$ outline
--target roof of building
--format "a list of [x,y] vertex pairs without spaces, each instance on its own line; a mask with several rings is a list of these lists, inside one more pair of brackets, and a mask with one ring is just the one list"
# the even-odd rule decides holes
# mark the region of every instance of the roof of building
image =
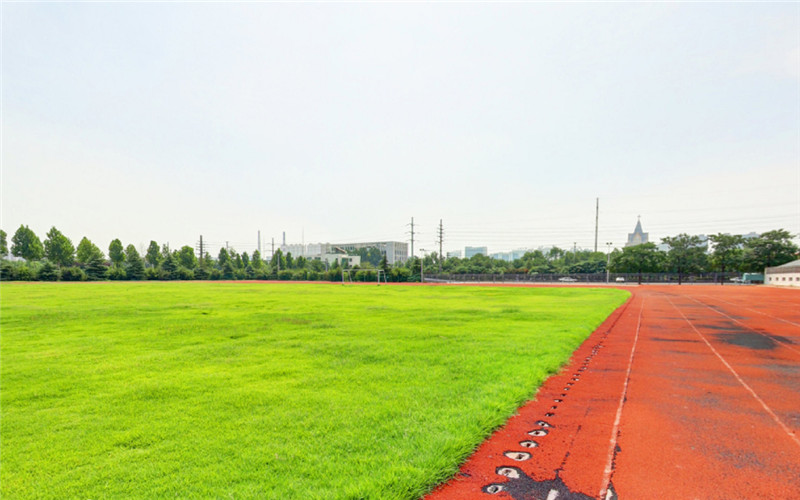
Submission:
[[800,259],[798,259],[779,266],[767,268],[766,271],[768,273],[779,273],[800,272]]

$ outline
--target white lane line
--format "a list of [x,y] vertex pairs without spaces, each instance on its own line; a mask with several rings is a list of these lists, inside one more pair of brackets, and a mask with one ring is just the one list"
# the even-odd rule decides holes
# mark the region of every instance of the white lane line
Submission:
[[[768,314],[761,311],[737,304],[732,302],[717,298],[715,299],[725,303],[751,311],[766,316],[770,318],[790,324],[797,327],[800,327],[800,323],[798,323],[779,317]],[[702,295],[700,296],[711,298],[710,296],[706,295]]]
[[758,334],[771,339],[780,343],[785,347],[793,351],[798,354],[800,354],[800,350],[793,348],[789,342],[780,339],[776,336],[770,337],[762,332],[755,329],[725,313],[713,307],[709,304],[687,295],[686,297],[696,302],[742,326]]
[[780,427],[785,431],[792,441],[800,447],[800,440],[790,428],[783,423],[783,422],[772,410],[758,395],[739,375],[734,369],[719,353],[708,341],[694,325],[674,303],[669,297],[668,300],[695,332],[718,358],[728,369],[745,389],[753,396]]
[[624,403],[625,402],[635,350],[638,340],[642,318],[643,310],[645,299],[642,298],[634,340],[629,357],[629,361],[616,415],[612,430],[609,446],[609,450],[600,491],[598,497],[600,499],[605,499],[610,483],[611,476],[613,471],[613,461],[619,433],[619,426]]

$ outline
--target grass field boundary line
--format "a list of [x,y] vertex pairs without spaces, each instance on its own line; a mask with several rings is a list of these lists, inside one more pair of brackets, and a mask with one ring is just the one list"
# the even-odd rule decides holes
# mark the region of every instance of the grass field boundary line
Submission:
[[[782,322],[787,323],[800,328],[800,323],[798,323],[765,313],[745,306],[721,299],[716,299],[722,302],[754,312],[768,317]],[[706,297],[711,298],[707,295],[701,295],[702,297]]]
[[753,332],[781,343],[785,347],[797,354],[800,354],[800,350],[793,347],[791,345],[788,341],[782,340],[779,336],[769,337],[764,333],[753,328],[725,313],[713,307],[709,304],[699,300],[693,297],[687,296],[688,298],[725,317],[749,330],[753,331]]
[[598,497],[601,500],[605,499],[610,483],[611,477],[613,470],[613,462],[618,439],[620,422],[623,408],[626,398],[635,351],[637,345],[642,319],[645,300],[643,297],[638,315],[637,324],[633,342],[630,353],[625,377],[621,394],[612,429],[608,453],[601,486]]
[[753,397],[785,432],[796,445],[800,448],[800,440],[795,434],[774,412],[763,400],[739,375],[736,371],[713,346],[699,330],[694,325],[678,306],[669,298],[666,298],[670,303],[678,312],[694,331],[708,347],[727,368],[737,380]]

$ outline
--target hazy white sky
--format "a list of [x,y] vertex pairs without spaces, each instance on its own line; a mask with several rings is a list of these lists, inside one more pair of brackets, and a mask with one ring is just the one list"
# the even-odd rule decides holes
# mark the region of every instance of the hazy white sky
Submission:
[[596,196],[600,198],[600,249],[608,240],[620,246],[640,216],[652,240],[679,233],[747,232],[783,228],[800,234],[800,4],[727,3],[508,3],[377,4],[355,3],[5,3],[2,7],[2,225],[10,235],[23,223],[42,236],[54,224],[76,243],[86,235],[105,250],[113,237],[138,246],[153,240],[176,247],[195,243],[201,233],[206,241],[252,251],[260,229],[263,242],[286,231],[288,241],[407,240],[411,216],[419,226],[416,247],[433,250],[439,218],[444,220],[445,250],[487,245],[490,251],[551,245],[593,247]]

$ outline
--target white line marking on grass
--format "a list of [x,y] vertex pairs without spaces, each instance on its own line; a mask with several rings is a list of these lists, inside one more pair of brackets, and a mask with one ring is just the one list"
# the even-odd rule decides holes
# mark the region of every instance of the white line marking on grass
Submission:
[[[800,354],[800,350],[797,349],[791,346],[789,342],[781,340],[775,336],[771,337],[767,337],[767,335],[762,332],[755,329],[738,320],[727,314],[712,307],[708,304],[693,297],[685,296],[688,298],[729,319],[734,322],[739,324],[748,329],[756,333],[776,341],[780,343],[785,347],[793,351],[798,354]],[[730,305],[736,305],[735,303]]]
[[[797,327],[800,327],[800,323],[798,323],[779,317],[768,314],[761,311],[740,305],[732,302],[717,298],[715,299],[728,304],[743,308],[774,319],[790,324]],[[710,296],[706,295],[702,295],[700,296],[711,298]]]
[[621,395],[612,430],[610,441],[608,454],[601,487],[598,498],[604,499],[608,490],[613,469],[613,461],[619,433],[619,426],[622,412],[626,397],[635,349],[638,341],[645,299],[643,297],[639,313],[634,340],[631,350],[625,378]]
[[758,395],[739,375],[734,369],[719,353],[708,341],[693,324],[673,302],[668,297],[668,300],[695,332],[718,358],[728,369],[745,389],[753,396],[780,427],[785,431],[792,441],[800,447],[800,441],[793,431],[787,427],[775,413],[771,409]]

